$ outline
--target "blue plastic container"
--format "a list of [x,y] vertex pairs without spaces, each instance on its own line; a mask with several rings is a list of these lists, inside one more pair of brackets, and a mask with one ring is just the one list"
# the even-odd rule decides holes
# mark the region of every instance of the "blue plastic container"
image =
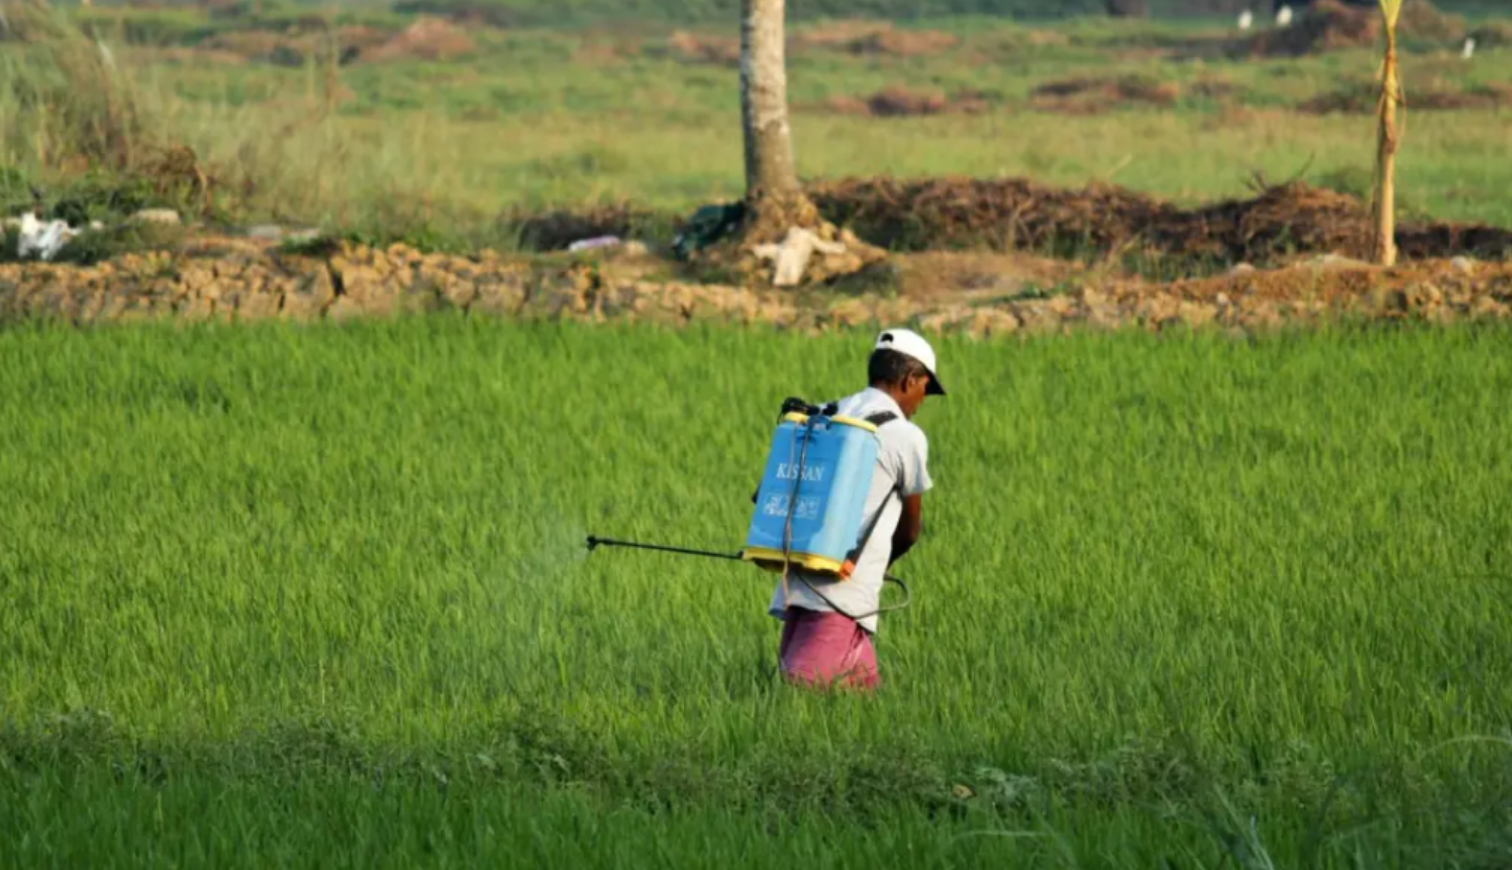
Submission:
[[[843,416],[810,418],[797,413],[784,416],[774,434],[742,557],[770,570],[781,570],[785,562],[808,571],[845,578],[850,572],[849,558],[859,542],[866,500],[874,474],[879,444],[876,425]],[[792,515],[791,536],[784,559],[784,539],[790,506]]]

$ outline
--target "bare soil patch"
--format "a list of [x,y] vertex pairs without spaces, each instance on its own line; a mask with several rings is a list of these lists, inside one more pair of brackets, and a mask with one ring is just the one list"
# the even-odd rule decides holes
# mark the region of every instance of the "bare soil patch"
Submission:
[[1168,107],[1174,105],[1180,95],[1180,88],[1176,84],[1135,76],[1123,76],[1114,78],[1078,78],[1054,81],[1036,86],[1031,95],[1031,105],[1035,110],[1074,115],[1098,114],[1124,106],[1136,105]]
[[992,108],[989,96],[979,92],[965,91],[950,95],[938,90],[914,90],[904,86],[892,86],[867,97],[839,96],[830,98],[818,107],[829,113],[878,117],[901,117],[952,114],[980,114]]
[[[1494,110],[1512,106],[1512,84],[1490,83],[1468,89],[1435,84],[1409,91],[1407,95],[1407,111]],[[1310,99],[1299,104],[1298,111],[1309,114],[1374,114],[1380,94],[1380,86],[1367,82],[1360,82]]]

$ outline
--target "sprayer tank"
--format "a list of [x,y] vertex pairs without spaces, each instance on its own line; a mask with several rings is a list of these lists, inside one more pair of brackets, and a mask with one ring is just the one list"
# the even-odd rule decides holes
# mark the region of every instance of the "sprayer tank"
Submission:
[[864,421],[841,416],[811,418],[794,412],[783,417],[774,433],[742,557],[772,571],[782,569],[788,520],[791,512],[791,538],[786,543],[787,560],[796,567],[823,574],[842,575],[846,561],[860,539],[865,505],[876,465],[879,443],[876,426]]

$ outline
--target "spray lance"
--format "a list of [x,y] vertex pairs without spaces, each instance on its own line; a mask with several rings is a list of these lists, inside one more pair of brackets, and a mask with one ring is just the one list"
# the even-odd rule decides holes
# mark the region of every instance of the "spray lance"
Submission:
[[[777,430],[773,436],[762,481],[752,499],[755,509],[748,530],[745,549],[734,554],[589,536],[585,544],[590,553],[602,546],[661,552],[729,561],[751,562],[766,570],[781,573],[785,602],[792,568],[840,582],[848,581],[889,500],[899,493],[894,489],[865,524],[865,503],[876,465],[880,428],[897,418],[889,411],[862,419],[840,416],[834,403],[821,408],[792,397],[783,403]],[[794,577],[838,613],[856,620],[908,607],[911,593],[901,579],[886,574],[883,581],[897,584],[905,595],[902,602],[864,614],[849,614],[800,574]]]

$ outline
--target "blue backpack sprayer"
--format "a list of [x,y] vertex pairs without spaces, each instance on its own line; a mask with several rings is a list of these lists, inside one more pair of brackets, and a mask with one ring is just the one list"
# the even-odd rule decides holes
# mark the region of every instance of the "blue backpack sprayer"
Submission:
[[[838,415],[835,403],[821,408],[792,397],[785,401],[771,443],[761,483],[752,498],[755,507],[747,532],[745,547],[739,553],[729,554],[658,545],[634,543],[589,536],[586,543],[590,552],[603,545],[747,562],[782,575],[785,600],[791,567],[836,581],[848,581],[888,502],[884,502],[868,520],[864,507],[872,484],[880,440],[878,429],[897,417],[890,412],[859,419]],[[895,583],[904,591],[903,602],[865,614],[848,614],[801,577],[797,578],[839,613],[857,620],[908,606],[909,592],[903,581],[889,575],[884,581]]]

